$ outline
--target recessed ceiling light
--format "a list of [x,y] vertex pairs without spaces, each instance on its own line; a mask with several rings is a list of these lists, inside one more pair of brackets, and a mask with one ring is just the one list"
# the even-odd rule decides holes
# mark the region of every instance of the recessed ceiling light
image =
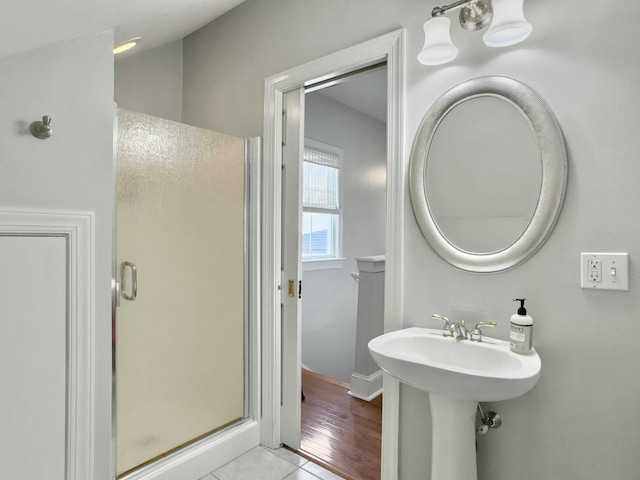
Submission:
[[113,53],[116,54],[122,53],[136,46],[141,37],[136,37],[118,45],[114,48]]

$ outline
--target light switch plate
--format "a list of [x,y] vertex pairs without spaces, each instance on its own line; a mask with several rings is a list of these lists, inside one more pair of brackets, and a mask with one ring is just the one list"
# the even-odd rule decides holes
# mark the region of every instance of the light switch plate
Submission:
[[581,255],[581,287],[587,289],[597,289],[627,291],[629,290],[628,275],[628,253],[587,253],[583,252]]

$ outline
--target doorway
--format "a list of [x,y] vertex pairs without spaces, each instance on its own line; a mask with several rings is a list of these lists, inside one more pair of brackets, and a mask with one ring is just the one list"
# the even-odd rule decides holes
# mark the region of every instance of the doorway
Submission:
[[[303,190],[311,190],[303,201],[302,253],[303,275],[302,322],[302,363],[313,371],[349,384],[354,368],[358,287],[356,258],[385,254],[386,202],[386,89],[387,65],[380,65],[376,69],[358,72],[336,84],[330,81],[327,87],[306,92],[304,114],[305,162],[305,171],[311,171],[314,178],[305,180]],[[324,170],[335,172],[338,186],[335,193],[326,192],[316,184],[327,179],[323,176]],[[328,163],[324,155],[318,160],[310,157],[316,152],[323,154],[328,151],[339,152],[335,169],[314,162]],[[323,209],[318,207],[323,201],[328,205]]]
[[[358,324],[358,273],[356,258],[385,255],[387,149],[386,145],[387,73],[386,62],[308,87],[304,97],[304,121],[301,125],[304,133],[302,207],[303,212],[301,253],[303,288],[301,316],[301,339],[302,385],[305,398],[301,407],[301,439],[299,452],[351,478],[379,478],[381,425],[380,397],[371,403],[358,399],[361,374],[377,372],[377,366],[370,372],[359,371],[356,366],[362,366],[369,354],[356,347],[357,343],[368,342],[367,331],[378,330],[382,334],[382,314],[377,328],[372,326],[377,322],[371,318],[367,329]],[[383,298],[383,281],[376,295]],[[369,279],[365,279],[364,289],[370,289]],[[358,379],[356,384],[350,385],[354,378]]]
[[[263,192],[263,301],[262,305],[263,333],[263,418],[261,438],[263,444],[275,448],[284,443],[289,444],[284,432],[300,431],[300,417],[290,409],[300,405],[300,389],[287,384],[286,370],[299,365],[294,357],[301,349],[294,344],[298,338],[290,327],[298,328],[287,323],[281,305],[289,290],[287,283],[289,278],[281,272],[282,240],[282,194],[282,143],[286,135],[288,142],[291,136],[282,127],[282,113],[286,94],[318,82],[386,61],[389,70],[387,92],[388,105],[386,134],[387,140],[386,265],[385,310],[385,330],[398,329],[401,323],[401,292],[400,288],[401,242],[403,229],[402,212],[404,201],[403,183],[404,161],[401,154],[402,134],[401,101],[403,84],[402,53],[405,31],[399,30],[269,78],[265,85],[265,134]],[[382,479],[389,480],[397,479],[397,425],[399,397],[399,386],[390,379],[385,379],[385,400],[383,410],[383,429],[386,435],[382,447]],[[291,284],[291,295],[295,296],[297,283],[294,279]],[[287,352],[295,359],[288,363]],[[297,429],[290,426],[297,421]]]

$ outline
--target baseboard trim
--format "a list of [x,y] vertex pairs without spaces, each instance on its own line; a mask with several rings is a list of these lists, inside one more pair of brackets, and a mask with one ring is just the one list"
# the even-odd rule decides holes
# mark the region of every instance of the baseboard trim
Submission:
[[354,372],[351,376],[350,390],[347,392],[351,396],[363,400],[368,401],[372,400],[382,393],[383,387],[383,377],[382,370],[379,370],[368,376],[367,376]]

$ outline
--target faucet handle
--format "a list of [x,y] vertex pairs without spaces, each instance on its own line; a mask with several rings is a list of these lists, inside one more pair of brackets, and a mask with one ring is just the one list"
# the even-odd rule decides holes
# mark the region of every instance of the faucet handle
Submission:
[[470,335],[470,340],[478,342],[482,342],[482,333],[481,328],[484,327],[494,327],[498,324],[495,322],[479,322],[471,332]]
[[452,327],[452,322],[446,317],[433,313],[435,314],[431,314],[431,318],[438,320],[440,320],[444,322],[444,324],[442,328],[443,334],[443,336],[453,336]]
[[438,319],[436,320],[441,320],[445,322],[445,325],[447,325],[451,323],[448,318],[438,314],[433,313],[435,314],[431,314],[431,318]]

